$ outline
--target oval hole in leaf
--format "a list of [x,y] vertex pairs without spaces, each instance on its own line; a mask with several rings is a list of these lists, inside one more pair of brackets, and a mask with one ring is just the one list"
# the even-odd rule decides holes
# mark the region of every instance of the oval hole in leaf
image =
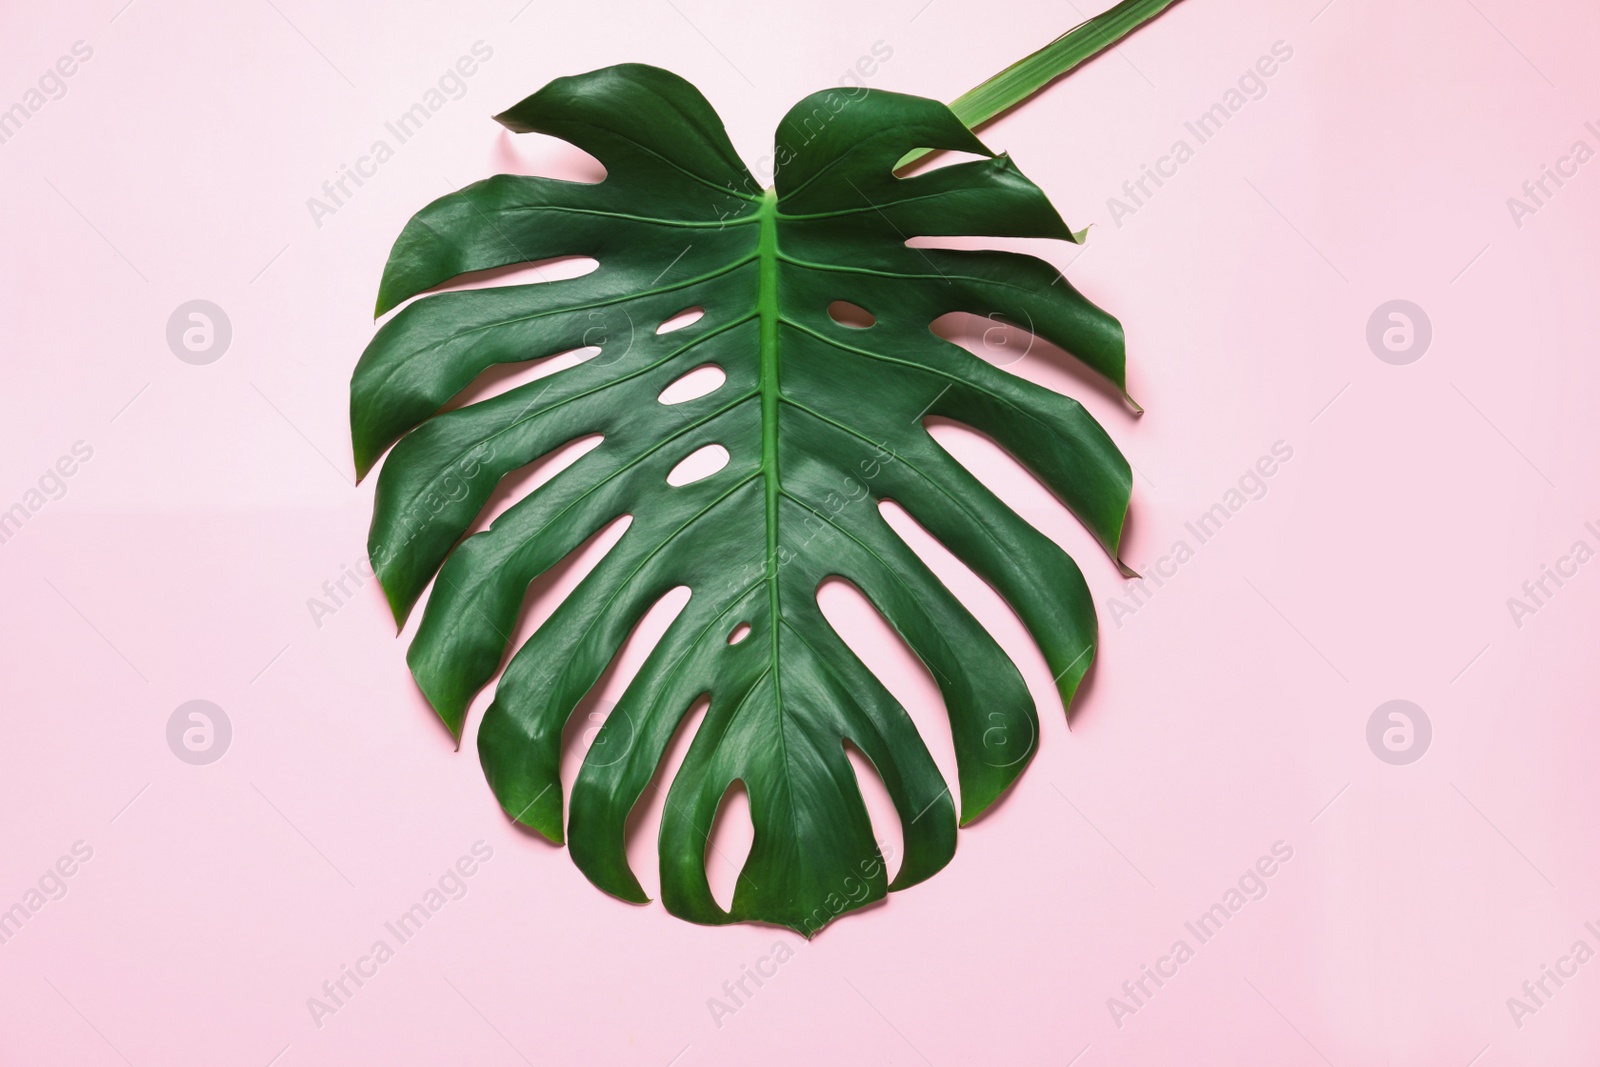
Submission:
[[694,306],[681,311],[670,317],[659,325],[655,332],[659,335],[680,330],[696,322],[705,315],[705,309],[700,306]]
[[705,364],[693,369],[669,385],[658,395],[659,403],[670,405],[684,403],[705,396],[719,388],[726,380],[726,373],[721,367],[714,364]]
[[701,480],[718,472],[729,462],[730,455],[726,448],[719,444],[705,445],[691,453],[673,467],[666,479],[669,485],[679,487]]
[[730,645],[736,645],[740,643],[748,636],[751,631],[751,626],[747,623],[741,621],[730,634],[726,641]]
[[876,318],[863,307],[844,300],[836,300],[829,304],[827,310],[830,317],[839,325],[855,329],[865,329],[875,324]]
[[880,852],[884,855],[888,880],[892,884],[901,866],[903,850],[903,831],[899,814],[888,791],[871,759],[848,739],[844,739],[843,747],[851,765],[868,811]]
[[707,841],[705,862],[708,880],[713,897],[725,911],[731,909],[739,874],[752,847],[754,834],[748,791],[743,781],[735,779],[721,798]]

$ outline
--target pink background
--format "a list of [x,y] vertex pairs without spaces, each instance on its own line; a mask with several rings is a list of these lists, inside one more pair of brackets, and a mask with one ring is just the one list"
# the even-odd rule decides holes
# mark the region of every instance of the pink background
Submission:
[[[671,67],[704,89],[752,164],[787,106],[883,46],[893,50],[869,84],[948,99],[1079,20],[1073,5],[844,0],[781,7],[708,0],[319,5],[300,0],[100,0],[88,5],[9,5],[0,19],[0,109],[82,40],[94,54],[2,145],[0,508],[10,507],[80,440],[94,453],[0,550],[8,736],[0,752],[0,909],[20,901],[77,841],[94,853],[0,950],[0,1060],[7,1064],[880,1063],[1565,1065],[1600,1057],[1600,962],[1588,962],[1519,1026],[1506,1002],[1600,925],[1595,641],[1600,565],[1585,566],[1518,627],[1505,602],[1596,525],[1599,162],[1588,164],[1518,227],[1505,202],[1600,120],[1594,5],[1471,0],[1193,0],[987,131],[1078,225],[1095,224],[1086,250],[1039,249],[1127,325],[1137,421],[1048,356],[1031,351],[1013,370],[1083,397],[1138,467],[1127,560],[1147,569],[1278,440],[1294,457],[1132,616],[1110,618],[1125,584],[1067,515],[990,445],[956,430],[935,432],[1080,561],[1102,607],[1102,658],[1068,731],[1042,659],[997,597],[916,534],[909,535],[1016,656],[1040,703],[1043,747],[1027,775],[936,878],[803,942],[783,929],[696,927],[601,895],[559,851],[509,826],[484,784],[473,746],[480,700],[458,754],[414,690],[380,596],[370,583],[318,626],[306,602],[362,558],[373,485],[351,488],[346,391],[389,244],[411,212],[444,191],[501,170],[566,173],[580,162],[554,141],[509,137],[487,118],[556,76],[632,59]],[[480,39],[494,56],[353,198],[316,226],[305,203]],[[466,887],[319,1028],[306,1005],[479,840],[494,851]],[[1106,1002],[1156,960],[1277,841],[1294,851],[1253,900],[1119,1026]],[[1107,205],[1280,40],[1294,51],[1253,99],[1120,226]],[[943,769],[953,764],[936,689],[887,630],[841,595],[828,610],[923,725]],[[1393,298],[1420,304],[1434,327],[1431,349],[1406,367],[1380,362],[1365,340],[1368,316]],[[192,298],[225,308],[234,339],[217,363],[189,366],[167,348],[167,317]],[[1426,710],[1434,738],[1422,760],[1392,767],[1367,748],[1368,716],[1397,697]],[[167,748],[167,718],[192,698],[223,707],[234,735],[221,761],[192,767]],[[707,1004],[782,943],[784,963],[728,1017]],[[711,872],[725,898],[748,837],[734,817],[719,832]],[[654,888],[653,812],[632,849],[643,882]],[[637,641],[607,692],[619,691],[647,648]],[[532,623],[583,571],[546,588]]]

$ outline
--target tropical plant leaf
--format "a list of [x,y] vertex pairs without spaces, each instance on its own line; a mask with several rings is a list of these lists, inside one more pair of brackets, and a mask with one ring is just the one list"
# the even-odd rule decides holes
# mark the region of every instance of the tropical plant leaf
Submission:
[[[943,103],[871,89],[834,89],[805,98],[780,123],[774,190],[759,189],[705,98],[685,80],[652,66],[622,65],[555,81],[498,117],[509,130],[549,133],[593,154],[607,171],[598,185],[501,174],[439,199],[413,217],[395,244],[381,283],[378,314],[465,273],[565,256],[593,256],[600,267],[579,279],[444,292],[413,301],[379,329],[353,374],[351,415],[357,468],[364,476],[385,451],[368,548],[398,622],[435,583],[407,659],[422,691],[458,739],[470,700],[500,669],[529,584],[618,517],[633,516],[622,538],[508,662],[480,727],[478,748],[489,783],[508,815],[569,849],[594,884],[629,902],[648,899],[625,858],[625,824],[698,697],[710,704],[669,789],[660,833],[661,895],[670,912],[701,924],[760,919],[812,934],[833,917],[931,876],[954,854],[957,806],[910,717],[835,633],[817,606],[818,585],[833,575],[855,584],[933,673],[947,709],[957,760],[962,823],[984,812],[1024,770],[1038,738],[1036,711],[1020,674],[1001,648],[884,521],[877,502],[892,499],[999,592],[1028,627],[1068,704],[1093,659],[1097,621],[1083,574],[1060,548],[1011,511],[927,434],[924,418],[942,415],[987,434],[1035,473],[1115,557],[1130,494],[1129,466],[1100,425],[1075,401],[1011,375],[931,333],[930,323],[952,310],[1003,318],[1050,340],[1122,388],[1123,330],[1042,260],[1014,253],[908,247],[911,236],[1076,237],[1008,156],[992,154]],[[597,734],[573,787],[565,828],[560,768],[563,727],[647,610],[680,585],[692,593]],[[747,787],[755,838],[727,911],[713,899],[705,869],[708,832],[733,782]],[[578,438],[598,433],[604,441],[472,536],[463,537],[504,477]],[[871,761],[901,817],[904,855],[891,884],[845,749],[848,742]],[[440,410],[491,365],[534,360],[591,345],[600,352],[585,362],[456,410]],[[891,168],[913,148],[954,150],[984,157],[900,179]],[[682,486],[666,479],[685,456],[715,442],[731,456],[717,473]],[[682,404],[657,401],[669,384],[708,364],[725,372],[720,388]],[[842,325],[827,310],[845,299],[876,318],[867,328]],[[657,327],[691,306],[705,311],[690,327],[658,334]]]
[[[951,111],[969,128],[977,130],[1118,42],[1161,14],[1179,0],[1123,0],[1111,8],[1087,20],[950,102]],[[908,165],[926,153],[927,149],[917,149],[899,162],[897,169]]]

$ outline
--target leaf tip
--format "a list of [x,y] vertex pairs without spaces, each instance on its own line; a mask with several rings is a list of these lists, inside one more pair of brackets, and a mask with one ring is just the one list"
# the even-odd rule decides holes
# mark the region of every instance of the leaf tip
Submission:
[[538,128],[531,120],[533,115],[537,113],[539,93],[535,93],[509,108],[491,116],[493,120],[512,133],[538,132]]
[[545,825],[538,815],[529,816],[525,813],[520,816],[512,814],[502,803],[502,808],[517,827],[525,832],[537,834],[558,847],[564,847],[566,843],[564,829],[558,819],[553,827]]
[[384,591],[385,597],[396,625],[397,637],[404,628],[409,616],[411,604],[405,602],[385,583],[380,574],[379,581]]
[[533,807],[533,801],[526,805],[520,814],[514,814],[502,803],[502,808],[517,826],[526,831],[536,833],[558,847],[563,847],[567,844],[558,801],[556,814],[552,824],[547,812],[542,811],[530,813],[527,809]]
[[384,279],[374,306],[374,322],[394,309],[405,297],[390,290],[388,273],[386,269]]
[[460,753],[464,733],[465,717],[465,707],[440,706],[424,689],[424,695],[440,720],[449,733],[454,745],[454,751]]

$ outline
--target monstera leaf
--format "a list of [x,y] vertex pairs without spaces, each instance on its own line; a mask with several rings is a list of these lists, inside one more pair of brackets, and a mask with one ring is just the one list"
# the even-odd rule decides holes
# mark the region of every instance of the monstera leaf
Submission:
[[[659,844],[663,903],[674,914],[703,924],[758,919],[812,934],[831,918],[931,876],[952,858],[957,804],[907,713],[841,640],[818,609],[818,585],[834,575],[855,584],[938,679],[955,743],[962,823],[990,807],[1029,763],[1038,736],[1036,712],[1020,673],[991,637],[883,520],[878,501],[894,500],[1002,595],[1032,633],[1068,703],[1094,657],[1097,621],[1083,574],[1060,548],[1012,512],[930,437],[923,420],[945,416],[987,434],[1033,471],[1115,557],[1130,493],[1129,464],[1079,403],[1006,373],[929,330],[934,319],[955,310],[1005,319],[1052,341],[1121,388],[1124,368],[1123,330],[1041,260],[1007,252],[909,247],[909,238],[965,235],[1076,239],[1040,190],[1004,155],[994,156],[943,103],[889,92],[838,88],[803,99],[778,126],[775,187],[763,192],[738,158],[716,114],[693,85],[659,68],[629,64],[557,80],[498,117],[507,128],[559,136],[598,158],[607,174],[597,185],[502,174],[435,201],[410,220],[392,251],[381,285],[378,313],[469,272],[566,256],[594,257],[599,269],[576,279],[445,292],[413,301],[379,330],[354,371],[351,412],[356,463],[362,475],[393,445],[378,482],[369,551],[397,621],[434,582],[408,658],[417,683],[457,738],[470,700],[499,670],[530,583],[622,515],[632,521],[610,552],[509,660],[477,735],[485,776],[508,815],[569,849],[594,884],[629,902],[647,899],[625,856],[625,826],[692,705],[709,696],[709,707],[668,790]],[[562,729],[647,610],[680,585],[691,595],[599,731],[576,780],[563,828]],[[747,787],[755,838],[727,911],[712,897],[705,869],[709,832],[720,803],[735,781]],[[475,535],[463,537],[504,477],[582,436],[604,440]],[[896,879],[889,881],[845,746],[871,760],[899,814],[905,847]],[[445,406],[488,367],[598,347],[588,361],[452,411]],[[892,168],[913,149],[955,150],[984,157],[903,179]],[[730,458],[714,475],[676,486],[667,477],[685,457],[715,442]],[[681,404],[658,399],[672,383],[710,364],[726,374],[720,388]],[[835,300],[866,308],[871,325],[844,325],[829,315]],[[705,311],[691,326],[661,333],[657,328],[691,307]]]

